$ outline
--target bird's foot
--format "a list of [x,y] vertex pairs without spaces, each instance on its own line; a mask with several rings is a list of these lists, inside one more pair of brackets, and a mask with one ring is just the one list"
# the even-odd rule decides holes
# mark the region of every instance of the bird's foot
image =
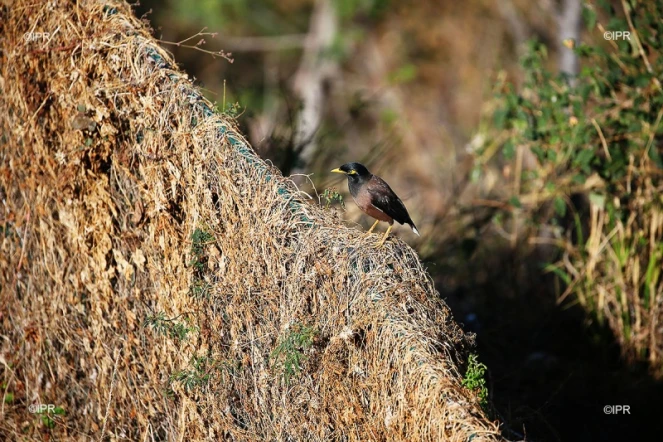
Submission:
[[384,245],[384,243],[388,236],[393,226],[391,224],[383,236],[381,240],[377,245],[377,247],[380,247]]
[[379,220],[376,220],[371,227],[366,233],[367,236],[371,234],[374,229],[379,222]]

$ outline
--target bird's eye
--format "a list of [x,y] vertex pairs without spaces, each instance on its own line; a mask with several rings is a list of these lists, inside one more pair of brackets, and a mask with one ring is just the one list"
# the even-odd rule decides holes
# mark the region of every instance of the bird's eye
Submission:
[[354,175],[357,174],[356,170],[351,170],[347,173],[350,175]]

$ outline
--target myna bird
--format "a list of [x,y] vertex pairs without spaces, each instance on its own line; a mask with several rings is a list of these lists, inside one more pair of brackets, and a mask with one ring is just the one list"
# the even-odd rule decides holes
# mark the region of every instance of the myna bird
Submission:
[[370,233],[380,221],[388,222],[389,226],[378,246],[383,244],[392,228],[394,220],[401,224],[408,224],[415,234],[419,235],[417,228],[411,219],[404,204],[385,181],[377,175],[371,174],[365,166],[359,163],[347,163],[330,172],[346,174],[348,181],[349,190],[355,202],[363,212],[376,219],[368,233]]

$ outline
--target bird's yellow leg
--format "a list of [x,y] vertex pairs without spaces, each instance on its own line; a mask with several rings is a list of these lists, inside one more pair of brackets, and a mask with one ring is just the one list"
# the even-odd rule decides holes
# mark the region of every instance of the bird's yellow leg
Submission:
[[378,245],[378,246],[382,246],[384,243],[390,231],[393,227],[393,225],[390,225],[382,238],[382,239]]
[[369,234],[373,231],[375,227],[379,222],[379,220],[376,220],[372,226],[368,231],[367,234]]

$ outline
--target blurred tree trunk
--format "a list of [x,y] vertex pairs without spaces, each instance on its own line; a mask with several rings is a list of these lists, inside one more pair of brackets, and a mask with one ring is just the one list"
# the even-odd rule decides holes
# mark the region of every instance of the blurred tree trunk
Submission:
[[325,87],[331,80],[338,69],[337,63],[330,51],[337,36],[338,20],[335,8],[331,0],[318,0],[312,15],[309,30],[300,65],[294,79],[293,90],[301,102],[301,107],[298,112],[295,124],[294,147],[297,160],[291,172],[296,173],[305,173],[316,151],[315,135],[320,125],[325,107]]
[[569,39],[573,40],[574,44],[579,41],[581,29],[582,0],[563,0],[562,5],[562,9],[559,14],[558,19],[559,33],[558,37],[559,65],[559,70],[568,77],[569,83],[573,85],[576,77],[579,71],[579,64],[578,59],[572,48],[565,45],[565,40]]

